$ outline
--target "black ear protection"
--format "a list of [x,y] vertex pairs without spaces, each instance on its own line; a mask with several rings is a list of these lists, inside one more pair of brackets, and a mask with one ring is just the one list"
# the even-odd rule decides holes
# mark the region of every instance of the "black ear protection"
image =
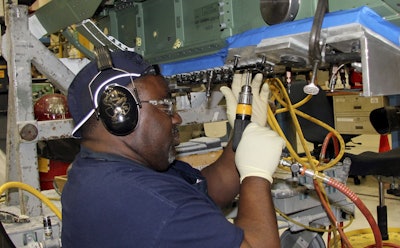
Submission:
[[116,84],[107,86],[101,95],[99,96],[97,110],[98,117],[100,118],[107,130],[111,133],[118,136],[124,136],[129,134],[133,132],[137,125],[139,118],[139,111],[140,105],[136,97],[132,94],[130,90],[123,86]]
[[[92,100],[98,117],[102,122],[107,130],[112,134],[118,136],[124,136],[133,132],[137,125],[139,118],[139,108],[141,108],[141,104],[135,87],[132,79],[142,76],[140,74],[132,73],[113,67],[109,50],[100,48],[96,50],[97,60],[97,64],[99,71],[93,78],[89,84],[89,90],[92,95]],[[113,70],[121,73],[102,82],[100,86],[98,86],[95,92],[92,92],[91,87],[92,84],[101,73],[105,73],[106,70]],[[115,80],[119,79],[129,77],[134,88],[132,91],[121,85],[111,83]]]

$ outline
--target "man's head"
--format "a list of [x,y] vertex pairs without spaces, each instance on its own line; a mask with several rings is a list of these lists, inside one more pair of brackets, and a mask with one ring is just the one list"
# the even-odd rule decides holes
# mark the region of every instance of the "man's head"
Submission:
[[149,74],[155,74],[153,67],[145,62],[140,55],[132,52],[126,52],[120,51],[109,54],[106,50],[107,56],[98,55],[96,60],[91,62],[79,72],[71,84],[68,90],[68,103],[76,126],[73,131],[74,137],[81,137],[80,128],[95,112],[105,125],[108,130],[116,135],[125,135],[131,132],[135,128],[138,116],[137,115],[137,105],[135,92],[131,93],[124,88],[132,83],[134,79]]
[[81,70],[73,81],[68,92],[68,101],[71,114],[76,124],[73,135],[82,138],[82,144],[96,151],[114,153],[133,159],[157,170],[165,170],[173,158],[170,154],[174,154],[174,147],[179,141],[177,137],[176,126],[181,123],[180,117],[174,112],[168,85],[165,79],[159,75],[155,75],[155,71],[150,65],[143,61],[142,57],[136,53],[119,51],[110,54],[112,64],[111,68],[104,68],[94,61],[90,63]]

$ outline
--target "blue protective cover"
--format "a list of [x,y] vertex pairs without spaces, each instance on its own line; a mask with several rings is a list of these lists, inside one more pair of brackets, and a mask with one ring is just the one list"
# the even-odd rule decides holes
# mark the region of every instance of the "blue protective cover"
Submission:
[[[226,47],[214,54],[186,60],[171,63],[161,64],[160,67],[162,74],[166,76],[182,73],[208,69],[223,66],[229,49],[258,45],[263,39],[307,32],[311,31],[313,21],[313,17],[305,19],[268,26],[249,30],[245,32],[226,38]],[[368,7],[363,6],[358,8],[334,12],[326,14],[321,28],[326,28],[344,25],[354,23],[358,23],[378,34],[390,41],[394,44],[400,46],[400,27],[397,26],[384,19]]]

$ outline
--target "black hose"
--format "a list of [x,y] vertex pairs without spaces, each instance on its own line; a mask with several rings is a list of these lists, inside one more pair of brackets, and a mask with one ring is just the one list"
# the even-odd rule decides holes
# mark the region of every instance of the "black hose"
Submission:
[[361,57],[360,53],[354,52],[352,53],[347,53],[329,54],[325,55],[324,61],[328,63],[337,64],[344,64],[356,61],[361,61]]

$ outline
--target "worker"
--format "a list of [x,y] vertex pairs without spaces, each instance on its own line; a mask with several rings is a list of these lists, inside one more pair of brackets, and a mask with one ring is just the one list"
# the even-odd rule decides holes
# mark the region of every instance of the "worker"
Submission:
[[[175,160],[175,147],[179,142],[178,126],[183,121],[175,110],[166,79],[160,75],[135,52],[119,51],[110,53],[86,65],[76,76],[68,89],[68,105],[75,124],[73,135],[81,140],[81,149],[68,173],[68,179],[62,194],[62,247],[213,247],[280,247],[276,216],[271,196],[272,177],[280,158],[284,142],[275,132],[264,126],[266,119],[266,96],[257,96],[267,91],[259,91],[262,77],[258,74],[253,83],[255,102],[261,107],[261,114],[253,113],[254,120],[260,118],[261,125],[255,121],[247,126],[235,154],[229,144],[215,162],[200,171],[181,161]],[[234,222],[230,222],[220,209],[232,202],[240,193],[238,212]],[[233,91],[226,87],[222,90],[226,95],[229,120],[233,123],[236,101]],[[237,76],[236,84],[242,79]]]

